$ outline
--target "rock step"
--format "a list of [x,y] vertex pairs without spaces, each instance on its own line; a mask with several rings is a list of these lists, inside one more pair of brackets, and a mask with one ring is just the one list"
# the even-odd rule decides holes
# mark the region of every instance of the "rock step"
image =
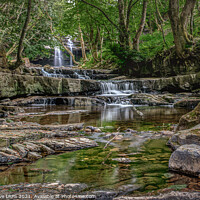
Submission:
[[45,155],[48,155],[56,153],[56,151],[66,151],[77,150],[85,148],[95,147],[99,145],[96,142],[86,138],[78,138],[58,139],[44,139],[43,137],[43,139],[36,141],[25,142],[21,143],[13,144],[11,148],[4,148],[0,149],[0,165],[5,164],[9,164],[16,163],[24,161],[32,161],[37,160],[43,157],[45,152]]
[[31,97],[23,98],[19,98],[5,102],[0,103],[3,105],[16,106],[29,106],[34,104],[38,105],[62,105],[77,106],[81,106],[98,105],[102,105],[105,103],[99,99],[90,97],[79,96],[73,97],[57,97],[59,96],[52,97],[35,96]]

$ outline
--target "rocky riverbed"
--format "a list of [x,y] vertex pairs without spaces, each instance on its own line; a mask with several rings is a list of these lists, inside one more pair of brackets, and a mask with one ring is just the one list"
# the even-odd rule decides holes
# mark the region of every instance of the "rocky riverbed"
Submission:
[[[161,79],[129,79],[125,77],[118,77],[114,71],[87,71],[81,70],[42,68],[35,68],[21,69],[24,73],[13,74],[1,72],[0,115],[0,168],[3,179],[1,180],[0,197],[32,199],[53,198],[63,199],[72,198],[60,195],[83,195],[80,199],[199,199],[199,173],[199,108],[200,96],[198,91],[199,85],[199,75],[195,74]],[[99,81],[100,78],[109,81]],[[166,142],[171,148],[166,147]],[[196,109],[189,113],[193,108]]]

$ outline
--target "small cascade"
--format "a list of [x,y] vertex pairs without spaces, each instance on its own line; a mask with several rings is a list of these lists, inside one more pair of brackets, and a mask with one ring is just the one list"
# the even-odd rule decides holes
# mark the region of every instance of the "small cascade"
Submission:
[[92,79],[87,75],[86,71],[83,71],[83,73],[78,72],[80,73],[74,71],[74,77],[78,79]]
[[62,78],[67,78],[84,79],[91,79],[92,75],[92,73],[87,73],[87,71],[83,70],[79,70],[67,71],[62,68],[49,68],[51,69],[45,68],[46,69],[42,68],[41,67],[41,72],[43,76],[47,77]]
[[54,57],[54,66],[59,67],[63,66],[63,61],[62,52],[59,47],[55,47],[54,50],[55,50]]
[[105,95],[115,95],[113,96],[127,95],[131,94],[135,92],[134,87],[134,83],[126,82],[101,82],[101,86],[102,94]]
[[[70,37],[68,40],[68,43],[67,44],[70,49],[70,50],[72,53],[73,55],[73,43]],[[70,57],[70,66],[73,66],[73,62],[71,54]]]
[[50,73],[44,70],[46,69],[42,68],[41,71],[43,76],[47,77],[60,78],[67,78],[67,77],[63,75],[61,71],[58,70],[60,69],[53,69],[53,71],[54,72]]

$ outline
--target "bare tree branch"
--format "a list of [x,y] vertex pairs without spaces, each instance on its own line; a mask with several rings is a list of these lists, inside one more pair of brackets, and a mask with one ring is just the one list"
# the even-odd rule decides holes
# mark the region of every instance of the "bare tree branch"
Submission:
[[120,31],[122,30],[108,17],[108,16],[102,9],[95,5],[88,2],[84,0],[81,0],[82,2],[91,6],[97,9],[106,17],[109,22],[113,25]]

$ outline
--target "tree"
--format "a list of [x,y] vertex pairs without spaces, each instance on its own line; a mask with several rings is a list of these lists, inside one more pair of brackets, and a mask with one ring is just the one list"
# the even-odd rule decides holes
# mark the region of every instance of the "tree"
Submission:
[[186,44],[190,42],[189,35],[187,31],[188,21],[190,15],[194,9],[194,8],[196,1],[197,0],[186,0],[184,7],[181,14],[180,13],[180,9],[179,0],[169,0],[169,17],[173,34],[176,52],[179,57],[183,57],[183,53],[186,47]]
[[133,40],[133,44],[134,50],[135,48],[138,52],[139,50],[139,40],[141,35],[143,31],[146,20],[147,8],[147,0],[143,0],[143,5],[142,14],[141,21],[139,26],[139,30],[138,28],[135,38]]
[[15,64],[15,65],[14,69],[15,68],[19,67],[22,62],[22,55],[21,55],[22,53],[23,43],[27,30],[28,25],[30,20],[31,9],[32,5],[31,6],[32,0],[28,0],[27,13],[26,19],[22,30],[19,42],[17,56],[17,60]]

